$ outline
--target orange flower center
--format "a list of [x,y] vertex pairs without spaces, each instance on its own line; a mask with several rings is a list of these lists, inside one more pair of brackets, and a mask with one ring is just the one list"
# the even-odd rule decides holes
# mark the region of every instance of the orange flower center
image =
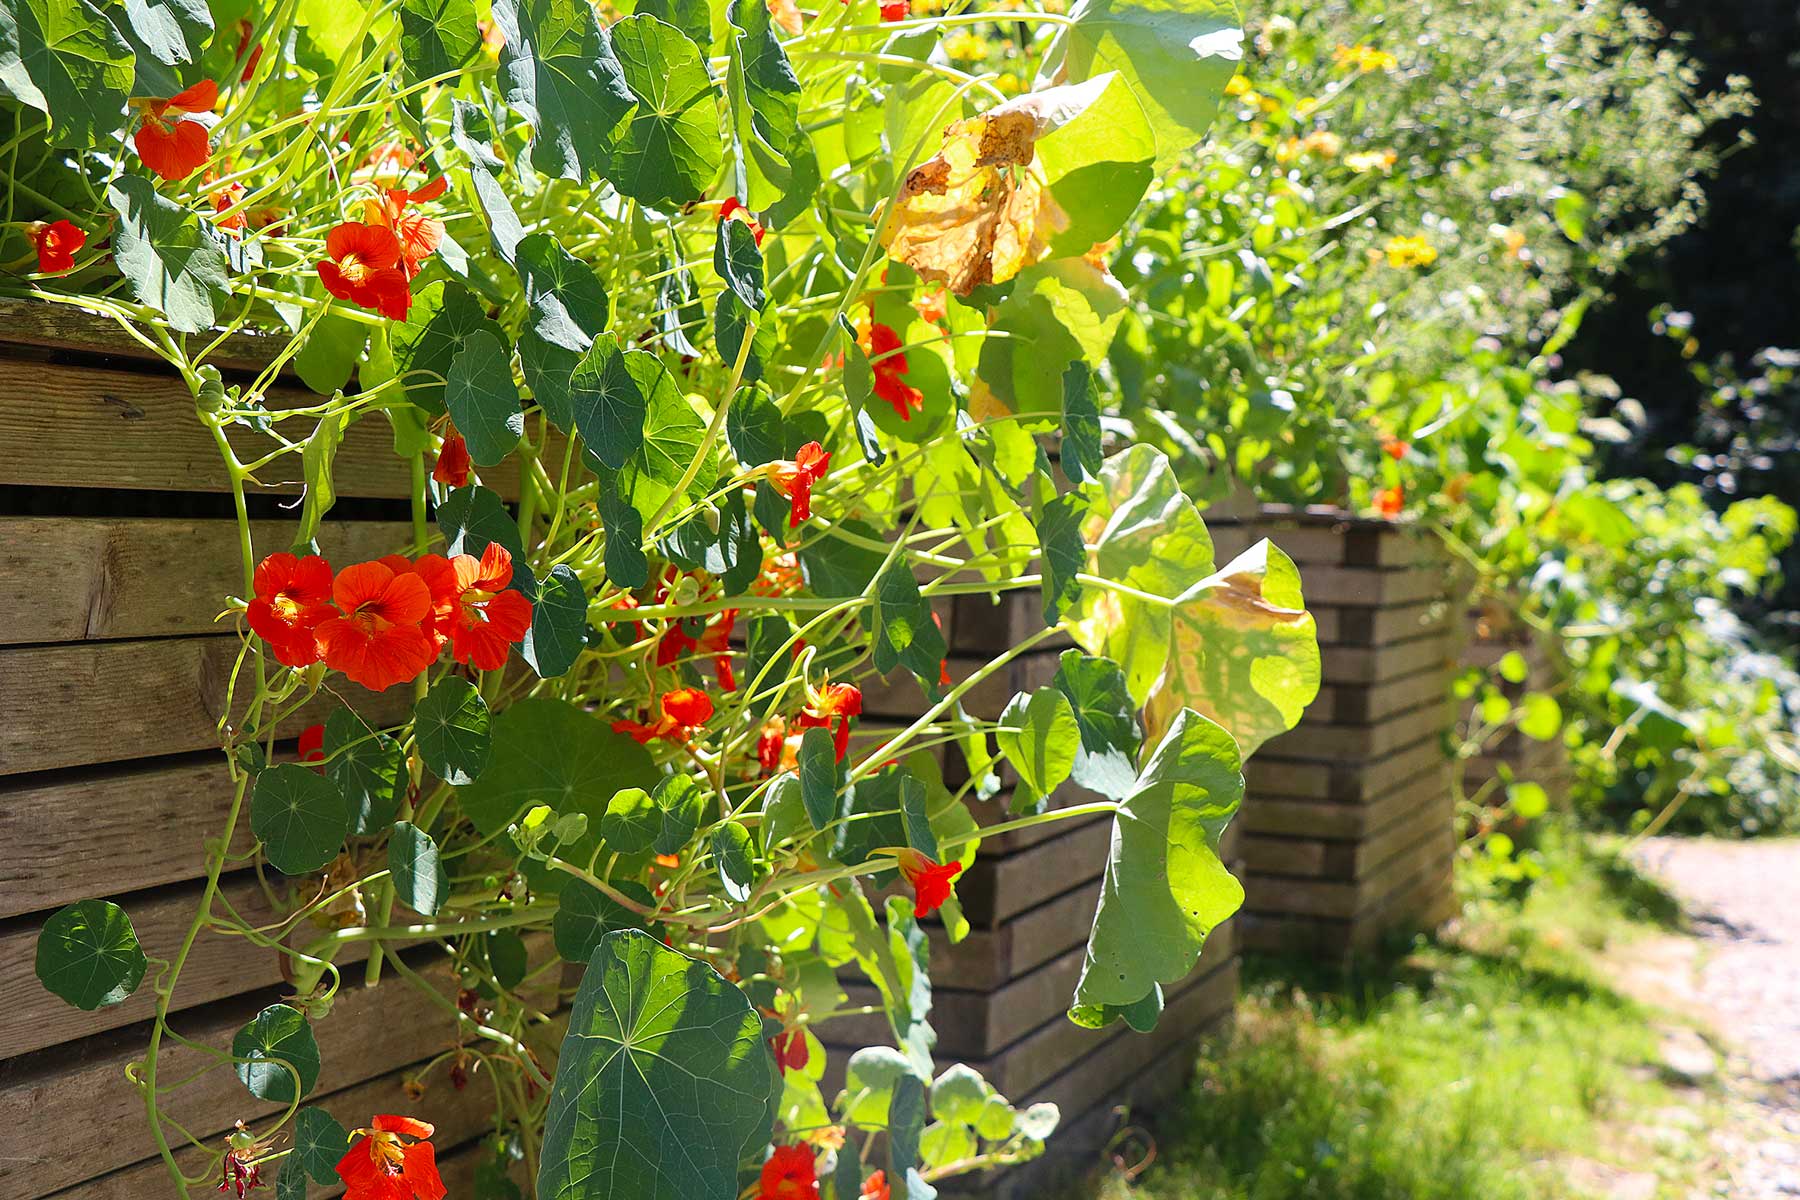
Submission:
[[290,621],[298,617],[301,611],[301,605],[286,593],[278,593],[271,601],[272,608],[282,618]]
[[484,610],[484,606],[496,597],[496,593],[471,589],[463,593],[460,606],[463,624],[467,628],[474,628],[486,622],[488,617]]
[[404,1172],[404,1156],[402,1144],[395,1134],[370,1130],[368,1134],[370,1141],[370,1154],[376,1165],[389,1174],[398,1175]]
[[376,601],[369,601],[349,614],[349,619],[365,634],[372,637],[380,634],[391,627],[392,623],[375,610]]
[[344,277],[352,283],[360,283],[366,280],[372,270],[357,254],[351,253],[340,260],[339,268]]

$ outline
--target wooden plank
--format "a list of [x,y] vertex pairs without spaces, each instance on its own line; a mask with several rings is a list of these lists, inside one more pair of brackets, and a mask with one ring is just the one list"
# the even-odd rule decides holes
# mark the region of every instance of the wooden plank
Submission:
[[[227,684],[242,643],[233,636],[220,636],[0,649],[0,712],[8,715],[0,730],[0,776],[181,752],[219,745],[217,724],[225,706]],[[330,685],[347,704],[384,725],[401,719],[410,706],[410,689],[395,686],[377,695],[334,676]],[[321,719],[340,702],[324,691],[283,727],[286,737]]]
[[978,990],[992,990],[1049,960],[1070,947],[1085,944],[1099,899],[1100,881],[1094,878],[990,930],[972,929],[964,941],[952,946],[940,927],[930,930],[934,978]]
[[[1331,612],[1338,616],[1337,637],[1331,640],[1347,645],[1384,646],[1444,631],[1450,627],[1458,607],[1444,600],[1430,600],[1421,603],[1387,608],[1318,608],[1314,613]],[[1320,642],[1328,641],[1321,631]]]
[[[86,1139],[81,1154],[70,1154],[63,1136],[49,1136],[15,1154],[0,1157],[0,1194],[16,1200],[29,1200],[137,1162],[151,1152],[140,1096],[124,1082],[124,1068],[144,1053],[142,1031],[125,1030],[0,1064],[0,1128],[63,1131],[82,1129],[120,1131],[120,1135]],[[391,1071],[413,1061],[440,1034],[447,1043],[454,1038],[453,1016],[405,981],[391,977],[377,989],[347,985],[337,996],[331,1016],[313,1026],[324,1062],[316,1089],[324,1095]],[[256,1120],[279,1109],[250,1097],[230,1069],[212,1069],[164,1098],[168,1116],[201,1137],[219,1134],[236,1119]],[[214,1048],[227,1048],[234,1033],[272,996],[213,1006],[176,1025],[184,1035]],[[163,1081],[187,1079],[216,1061],[181,1044],[165,1042],[159,1074]],[[456,984],[447,967],[438,967],[429,976],[451,997]]]
[[1279,760],[1259,754],[1246,763],[1247,795],[1275,795],[1298,799],[1320,799],[1359,804],[1376,798],[1392,788],[1413,778],[1434,763],[1448,762],[1439,737],[1432,734],[1380,761],[1342,765]]
[[1369,686],[1356,684],[1323,685],[1317,700],[1307,710],[1308,716],[1340,724],[1370,724],[1379,722],[1448,694],[1454,672],[1445,670],[1441,664],[1435,664],[1415,674]]
[[1393,880],[1404,872],[1415,873],[1434,861],[1448,864],[1455,851],[1449,829],[1423,830],[1417,843],[1379,865],[1374,876],[1352,881],[1334,881],[1249,874],[1243,881],[1246,893],[1245,908],[1260,915],[1281,914],[1352,918],[1391,892]]
[[[0,484],[219,493],[230,489],[214,436],[198,419],[187,386],[177,378],[144,373],[0,358],[0,394],[10,401],[0,407]],[[393,453],[391,430],[384,419],[370,415],[351,424],[334,462],[334,483],[340,496],[405,498],[411,494],[410,463]],[[291,495],[303,489],[300,455],[291,453],[259,472],[252,490]],[[263,458],[279,444],[242,426],[232,426],[226,436],[242,462]],[[516,456],[482,474],[485,483],[509,498],[517,497],[519,472]],[[316,406],[321,398],[306,390],[276,387],[266,398],[270,409]],[[283,430],[296,438],[311,432],[312,420],[302,418]],[[561,456],[558,440],[545,456]]]
[[1444,572],[1422,569],[1384,570],[1361,567],[1303,567],[1301,571],[1303,592],[1308,604],[1319,603],[1378,608],[1409,605],[1442,597],[1446,592],[1448,585]]
[[1101,875],[1110,839],[1109,825],[1089,825],[1015,855],[996,860],[981,858],[959,879],[958,894],[970,924],[988,928]]
[[[237,525],[229,520],[0,517],[0,603],[11,617],[0,629],[0,644],[12,644],[154,637],[214,632],[226,597],[244,593]],[[323,553],[337,566],[405,549],[411,541],[411,526],[401,522],[326,521],[317,537]],[[257,521],[251,526],[257,556],[288,548],[298,527],[295,522]],[[44,603],[46,581],[54,581],[55,603]]]
[[1288,798],[1257,793],[1246,798],[1235,827],[1241,827],[1247,835],[1280,835],[1315,838],[1333,842],[1351,842],[1368,836],[1398,818],[1429,803],[1431,797],[1449,795],[1448,764],[1439,762],[1364,804]]
[[1313,719],[1309,712],[1293,730],[1269,740],[1259,753],[1286,761],[1323,761],[1341,763],[1384,758],[1424,737],[1447,732],[1454,726],[1448,693],[1414,709],[1397,714],[1379,723],[1339,725]]
[[[169,760],[144,769],[87,771],[0,782],[0,843],[9,849],[0,856],[0,918],[50,909],[90,896],[120,894],[196,878],[200,870],[203,840],[219,835],[232,795],[222,756],[216,754]],[[247,852],[254,844],[246,821],[241,822],[233,852]]]
[[1334,684],[1378,684],[1433,669],[1440,671],[1447,681],[1456,664],[1457,650],[1455,640],[1441,632],[1409,641],[1378,647],[1321,646],[1322,673],[1323,681]]
[[[0,1011],[8,1015],[0,1031],[0,1059],[91,1036],[152,1017],[157,1000],[153,989],[146,984],[123,1002],[85,1013],[48,992],[35,978],[35,942],[42,924],[39,913],[0,926]],[[185,962],[174,1012],[283,983],[280,958],[275,951],[255,948],[241,938],[202,933]],[[196,883],[131,897],[100,889],[124,906],[147,954],[167,960],[172,959],[197,909],[201,887]],[[262,925],[279,919],[252,873],[230,877],[223,886],[224,899],[248,920]],[[335,961],[341,966],[365,960],[370,943],[353,941],[343,946]],[[323,933],[317,926],[305,921],[290,942],[300,946]]]
[[[67,303],[0,298],[0,342],[16,346],[46,348],[135,359],[167,369],[167,362],[126,332],[112,318],[83,310]],[[224,369],[260,370],[275,358],[289,341],[286,337],[250,332],[231,333],[208,361]]]

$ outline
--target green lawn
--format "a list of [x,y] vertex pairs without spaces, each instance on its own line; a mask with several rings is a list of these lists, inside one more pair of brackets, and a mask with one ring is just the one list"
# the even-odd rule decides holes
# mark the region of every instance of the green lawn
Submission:
[[1122,1142],[1117,1156],[1128,1160],[1153,1143],[1156,1158],[1134,1181],[1119,1171],[1086,1192],[1106,1200],[1502,1200],[1589,1195],[1584,1185],[1614,1164],[1661,1173],[1671,1196],[1690,1156],[1664,1145],[1652,1152],[1630,1129],[1683,1102],[1653,1070],[1659,1040],[1649,1012],[1606,987],[1601,954],[1628,953],[1632,939],[1674,921],[1673,904],[1619,863],[1589,850],[1563,850],[1523,905],[1471,902],[1468,916],[1440,942],[1418,941],[1335,978],[1288,960],[1250,960],[1236,1030],[1207,1048],[1190,1091],[1180,1105],[1151,1122],[1149,1142]]

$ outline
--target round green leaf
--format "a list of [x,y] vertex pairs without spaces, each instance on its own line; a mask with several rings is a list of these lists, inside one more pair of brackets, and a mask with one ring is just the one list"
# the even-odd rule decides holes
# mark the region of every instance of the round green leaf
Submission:
[[476,688],[465,679],[449,676],[437,682],[415,706],[414,725],[418,751],[426,768],[453,786],[465,788],[476,781],[487,768],[491,757],[490,716],[487,705]]
[[[658,773],[648,751],[627,736],[613,732],[605,723],[573,704],[553,698],[528,698],[505,708],[494,720],[491,762],[479,780],[460,789],[459,798],[465,812],[482,835],[497,834],[533,805],[546,805],[562,816],[580,812],[589,818],[588,844],[605,818],[609,801],[620,788],[654,786]],[[558,848],[559,857],[578,857],[574,852]]]
[[630,361],[613,334],[598,334],[575,366],[569,385],[574,421],[588,449],[607,467],[621,469],[642,444],[649,400],[638,378],[630,369]]
[[723,159],[716,90],[700,48],[682,31],[654,17],[641,14],[616,22],[611,28],[612,42],[628,86],[639,102],[619,139],[610,174],[619,192],[648,206],[669,209],[702,196],[716,174]]
[[60,147],[82,149],[95,145],[118,124],[133,81],[133,50],[97,5],[81,0],[27,0],[7,6],[6,51],[0,55],[0,91],[50,116],[49,142]]
[[[558,953],[567,963],[586,964],[604,936],[617,930],[646,928],[642,917],[585,882],[574,879],[559,893],[559,908],[553,920],[553,934]],[[620,893],[646,906],[654,904],[652,893],[633,880],[620,880],[615,886]]]
[[341,790],[325,776],[296,763],[283,763],[269,768],[256,777],[251,807],[251,825],[271,865],[286,874],[298,875],[320,870],[336,857],[352,827],[352,811]]
[[529,967],[529,954],[523,938],[513,930],[492,931],[484,938],[489,965],[496,981],[503,990],[513,990],[523,981]]
[[759,1138],[779,1080],[763,1039],[762,1021],[743,992],[705,965],[664,946],[645,932],[630,930],[606,934],[592,956],[577,993],[549,1099],[536,1195],[542,1200],[585,1200],[606,1195],[638,1200],[684,1200],[737,1195],[737,1165]]
[[436,915],[448,898],[450,880],[443,868],[437,844],[426,832],[403,820],[395,825],[388,847],[388,863],[397,898],[416,912],[428,916]]
[[662,813],[649,793],[641,788],[625,788],[614,794],[608,801],[600,823],[601,839],[610,850],[626,854],[634,854],[649,850],[659,835],[662,827]]
[[657,854],[677,854],[687,845],[702,821],[708,798],[707,790],[690,775],[667,776],[657,783],[652,794],[662,814],[661,827],[653,846]]
[[815,830],[823,830],[838,815],[839,779],[832,733],[826,728],[814,727],[803,732],[797,758],[801,797],[808,819]]
[[1046,797],[1070,775],[1081,738],[1076,719],[1068,698],[1054,687],[1044,687],[1029,695],[1022,693],[1015,696],[1002,713],[999,729],[995,731],[996,741],[1018,772],[1023,783],[1038,795]]
[[323,742],[328,778],[340,789],[353,814],[352,834],[366,835],[379,833],[392,823],[398,811],[402,794],[408,783],[404,750],[394,738],[374,732],[351,708],[335,710],[325,723]]
[[1530,782],[1512,783],[1507,788],[1507,795],[1515,814],[1520,818],[1526,820],[1534,820],[1544,815],[1549,809],[1549,798],[1545,789],[1539,784]]
[[542,679],[560,676],[568,671],[584,646],[587,623],[587,598],[573,569],[565,564],[556,564],[538,586],[538,597],[533,606],[532,623],[520,648],[521,656]]
[[446,379],[445,402],[458,431],[464,435],[473,462],[484,467],[497,464],[517,446],[524,430],[524,415],[511,367],[509,351],[492,332],[480,328],[467,336],[452,360]]
[[290,1161],[299,1165],[316,1184],[327,1185],[337,1183],[336,1165],[342,1158],[348,1145],[347,1131],[338,1121],[323,1109],[309,1106],[298,1111],[295,1121],[293,1151]]
[[712,850],[717,863],[725,894],[736,903],[748,899],[755,879],[754,845],[748,831],[735,821],[725,821],[714,830],[711,840]]
[[[236,1075],[254,1097],[271,1103],[290,1104],[309,1093],[316,1082],[320,1066],[319,1050],[312,1031],[303,1014],[297,1009],[285,1004],[274,1004],[265,1009],[235,1035],[232,1045]],[[295,1091],[295,1075],[300,1087]]]
[[1561,707],[1555,699],[1547,694],[1534,692],[1525,696],[1522,702],[1522,711],[1518,724],[1519,731],[1533,740],[1546,741],[1556,736],[1562,727],[1563,717]]
[[163,197],[149,178],[123,174],[107,187],[107,200],[118,217],[114,232],[114,261],[138,301],[164,313],[174,330],[197,333],[214,325],[217,304],[224,300],[229,270],[225,254],[190,210]]
[[135,990],[145,973],[147,962],[128,915],[117,904],[91,898],[65,906],[50,917],[38,937],[35,966],[37,977],[48,990],[81,1010],[90,1011],[123,1001]]

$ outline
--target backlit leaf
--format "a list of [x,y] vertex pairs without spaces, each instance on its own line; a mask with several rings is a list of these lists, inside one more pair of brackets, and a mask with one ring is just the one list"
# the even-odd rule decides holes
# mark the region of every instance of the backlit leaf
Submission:
[[635,102],[608,32],[587,0],[496,0],[492,11],[505,39],[500,56],[500,78],[508,103],[530,122],[535,133],[528,153],[533,166],[544,174],[578,181],[608,172],[616,131]]
[[715,176],[722,160],[716,93],[701,49],[681,30],[645,13],[623,19],[611,27],[612,43],[625,80],[638,104],[619,135],[609,176],[621,193],[649,206],[666,208],[699,198]]
[[87,0],[23,0],[0,7],[0,89],[23,104],[49,115],[51,144],[80,150],[98,144],[118,126],[133,83],[133,52],[131,46],[97,6]]
[[1016,695],[1003,711],[995,738],[1019,774],[1022,782],[1039,796],[1046,797],[1068,777],[1073,767],[1080,739],[1077,723],[1068,699],[1054,687],[1043,687],[1027,696],[1024,692]]
[[175,330],[194,334],[214,325],[217,305],[225,299],[228,270],[224,253],[190,210],[160,196],[150,178],[122,174],[106,187],[109,205],[119,218],[114,231],[114,259],[137,301],[163,312]]

